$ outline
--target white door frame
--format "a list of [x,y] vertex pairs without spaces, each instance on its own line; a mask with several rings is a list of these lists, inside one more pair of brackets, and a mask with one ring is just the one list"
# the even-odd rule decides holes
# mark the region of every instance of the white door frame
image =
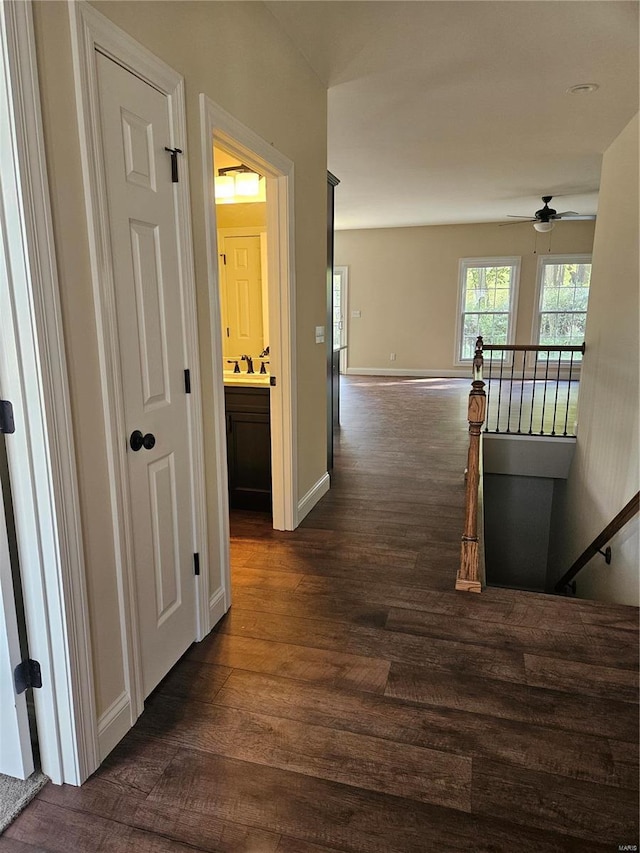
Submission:
[[96,49],[167,96],[170,116],[171,139],[167,145],[182,149],[179,164],[180,181],[173,185],[178,237],[186,337],[185,354],[190,371],[192,392],[188,397],[189,433],[193,515],[192,523],[193,551],[199,553],[201,572],[194,580],[197,585],[197,639],[202,639],[210,631],[206,506],[204,478],[204,454],[194,270],[193,266],[187,142],[183,77],[85,2],[70,0],[69,4],[85,195],[96,318],[111,500],[126,689],[97,720],[101,759],[107,754],[133,724],[144,708],[144,698],[142,686],[130,504],[127,482],[127,455],[122,436],[126,434],[117,333],[115,300],[104,167],[102,163],[96,57]]
[[348,296],[348,275],[349,267],[344,265],[339,265],[333,267],[333,274],[341,276],[341,307],[344,319],[340,343],[341,348],[340,355],[340,374],[346,374],[348,369],[348,331],[349,327]]
[[3,395],[13,402],[17,431],[6,440],[30,654],[41,663],[43,686],[34,695],[42,770],[56,783],[80,784],[98,765],[92,662],[73,432],[43,134],[31,3],[22,1],[1,3],[0,165],[2,240],[4,244],[6,281],[0,289],[0,383]]
[[226,580],[227,604],[230,602],[228,495],[222,349],[216,215],[214,184],[213,145],[217,144],[266,177],[269,305],[270,372],[278,380],[270,395],[271,413],[272,483],[273,528],[280,530],[294,530],[298,523],[296,371],[296,315],[294,261],[294,209],[293,162],[205,95],[201,93],[202,158],[206,186],[204,195],[210,303],[214,387],[216,464],[219,504],[223,509],[219,532],[220,558]]

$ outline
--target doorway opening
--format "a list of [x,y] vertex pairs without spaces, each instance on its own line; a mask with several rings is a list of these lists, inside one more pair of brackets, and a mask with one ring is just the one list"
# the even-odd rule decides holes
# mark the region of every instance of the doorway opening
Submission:
[[347,318],[348,314],[348,266],[334,266],[333,271],[333,349],[339,351],[339,374],[345,374],[348,367],[347,354],[348,338],[347,340],[348,328]]
[[266,179],[221,146],[213,144],[214,186],[218,256],[218,272],[221,326],[229,504],[231,510],[252,510],[272,514],[270,398],[271,363],[270,354],[268,254]]
[[[297,435],[295,340],[296,316],[293,247],[294,196],[292,160],[201,93],[202,151],[206,187],[205,212],[208,259],[212,382],[212,425],[214,433],[215,459],[209,459],[215,469],[218,525],[209,532],[213,551],[217,553],[226,610],[231,604],[229,508],[229,485],[227,449],[228,430],[237,429],[237,447],[250,444],[249,453],[256,458],[237,460],[258,470],[270,485],[271,525],[275,530],[293,530],[298,526]],[[264,205],[264,219],[247,225],[236,220],[244,204],[216,205],[216,177],[238,194],[239,183],[258,180],[260,200],[243,203],[248,206]],[[228,424],[225,403],[225,386],[237,397],[262,396],[262,412],[240,411],[238,421]],[[227,314],[223,328],[224,287],[234,289],[236,330],[233,334]],[[260,270],[260,286],[240,273],[242,263],[248,264],[251,252]],[[232,254],[237,253],[235,280],[229,270],[230,285],[225,279],[224,254],[229,268]],[[261,308],[250,311],[249,295],[252,289],[261,296]],[[254,446],[245,437],[251,433],[260,435]],[[254,330],[261,324],[262,337],[247,324],[250,317]],[[241,243],[246,237],[258,237],[249,245]],[[238,308],[239,291],[246,302]],[[265,456],[270,467],[270,477],[265,472]]]

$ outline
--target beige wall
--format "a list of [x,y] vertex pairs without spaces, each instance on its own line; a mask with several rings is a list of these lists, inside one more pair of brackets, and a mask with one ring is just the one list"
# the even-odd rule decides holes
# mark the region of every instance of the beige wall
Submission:
[[[536,234],[531,225],[520,224],[501,227],[496,224],[483,224],[341,231],[335,234],[335,264],[349,267],[348,344],[348,369],[421,370],[448,375],[468,375],[468,369],[454,367],[455,336],[457,325],[459,258],[521,256],[521,267],[516,334],[516,343],[530,343],[536,288],[537,254],[533,254],[537,239],[538,253],[546,252],[550,244],[552,253],[589,253],[592,247],[594,222],[559,222],[551,234]],[[361,310],[361,318],[350,317],[353,310]],[[397,354],[397,361],[389,361],[391,351]]]
[[[299,489],[303,495],[326,471],[325,402],[325,348],[314,344],[314,326],[325,323],[326,195],[326,91],[261,2],[95,2],[95,7],[185,77],[188,145],[204,411],[206,458],[213,459],[213,435],[210,427],[214,385],[211,368],[211,337],[206,259],[199,97],[201,91],[295,162],[295,206],[297,314]],[[68,4],[49,0],[34,3],[38,57],[64,325],[77,444],[83,529],[87,567],[98,714],[103,714],[125,689],[112,532],[95,317],[92,292],[74,88]],[[206,465],[210,517],[215,513],[213,464]]]
[[[586,333],[587,352],[583,366],[579,406],[578,442],[566,490],[555,507],[552,559],[556,579],[561,575],[639,489],[639,369],[638,160],[638,119],[637,115],[604,154],[598,217],[595,233],[590,304]],[[610,542],[614,557],[609,567],[601,557],[595,557],[577,579],[579,596],[638,605],[639,527],[637,516]]]
[[216,205],[216,216],[218,228],[253,227],[257,227],[266,226],[266,203],[262,202],[239,204],[220,204]]

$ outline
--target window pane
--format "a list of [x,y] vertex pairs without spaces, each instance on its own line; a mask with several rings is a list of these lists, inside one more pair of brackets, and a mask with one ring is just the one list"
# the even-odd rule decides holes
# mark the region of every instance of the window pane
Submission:
[[[542,272],[541,310],[539,328],[539,344],[579,345],[583,342],[584,336],[591,270],[591,263],[545,263]],[[561,360],[571,360],[571,353],[562,353]],[[549,357],[553,360],[557,360],[560,354],[556,352]],[[574,361],[579,361],[582,355],[578,353],[573,356]]]
[[542,306],[543,310],[554,310],[558,308],[559,289],[551,286],[544,288],[542,299]]
[[462,302],[463,308],[461,347],[460,356],[464,359],[473,359],[476,339],[480,334],[487,343],[504,343],[508,342],[512,285],[514,274],[514,267],[510,265],[491,265],[487,266],[471,266],[464,269]]
[[505,288],[498,288],[495,293],[495,310],[500,311],[508,312],[510,305],[510,291]]

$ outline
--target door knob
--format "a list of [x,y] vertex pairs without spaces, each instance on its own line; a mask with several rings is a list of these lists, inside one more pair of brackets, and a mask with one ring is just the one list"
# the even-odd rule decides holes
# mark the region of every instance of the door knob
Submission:
[[150,451],[155,445],[156,440],[154,435],[151,433],[144,434],[139,430],[135,430],[131,435],[129,441],[130,446],[133,451],[136,452],[143,448]]

